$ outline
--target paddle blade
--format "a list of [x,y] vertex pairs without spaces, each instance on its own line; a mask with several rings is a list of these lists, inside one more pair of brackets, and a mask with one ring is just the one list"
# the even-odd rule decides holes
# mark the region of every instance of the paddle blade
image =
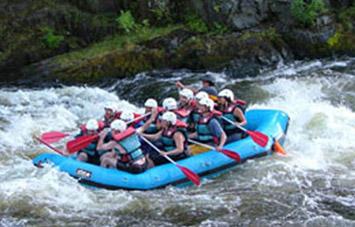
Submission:
[[96,135],[84,135],[68,142],[67,145],[67,151],[71,154],[76,152],[80,150],[85,148],[96,139],[99,137]]
[[53,143],[57,142],[63,138],[67,137],[70,134],[54,131],[50,132],[47,132],[42,134],[40,138],[42,140],[48,143]]
[[286,155],[286,153],[284,149],[278,141],[276,140],[274,143],[273,150],[278,153],[282,155]]
[[200,179],[198,175],[189,169],[180,165],[176,164],[177,167],[183,172],[186,177],[196,185],[199,186],[200,184]]
[[232,159],[233,159],[239,163],[241,162],[241,159],[239,154],[229,150],[224,149],[223,148],[221,152]]
[[251,137],[253,141],[259,145],[259,146],[264,147],[267,145],[269,139],[268,136],[260,132],[256,131],[247,131],[247,134]]

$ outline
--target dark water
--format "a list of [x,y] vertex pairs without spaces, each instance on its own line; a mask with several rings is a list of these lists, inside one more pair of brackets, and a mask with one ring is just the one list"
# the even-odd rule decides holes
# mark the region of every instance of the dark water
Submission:
[[291,122],[285,147],[289,156],[283,157],[275,155],[250,161],[215,179],[204,181],[201,187],[176,188],[172,187],[147,192],[94,190],[80,185],[67,175],[49,167],[38,169],[32,165],[31,158],[40,153],[49,151],[34,141],[33,136],[50,130],[67,131],[74,131],[77,125],[92,117],[101,117],[104,105],[114,103],[120,108],[142,111],[139,107],[145,98],[152,96],[157,98],[177,94],[174,84],[178,79],[198,87],[198,80],[207,73],[192,73],[187,71],[159,72],[140,74],[133,80],[116,81],[105,88],[85,87],[72,87],[29,89],[0,89],[0,226],[355,226],[355,59],[345,58],[340,60],[321,60],[298,62],[280,66],[276,69],[264,71],[252,78],[232,78],[222,73],[208,73],[216,77],[218,88],[228,87],[233,89],[239,98],[248,100],[251,108],[275,108],[284,110],[291,116]]

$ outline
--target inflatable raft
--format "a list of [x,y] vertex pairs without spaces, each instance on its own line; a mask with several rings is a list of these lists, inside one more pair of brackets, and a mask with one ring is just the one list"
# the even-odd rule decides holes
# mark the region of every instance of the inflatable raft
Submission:
[[[47,163],[59,168],[60,171],[66,172],[71,176],[78,179],[79,182],[87,185],[109,189],[146,190],[161,188],[170,185],[182,185],[187,183],[191,183],[181,171],[174,165],[170,163],[158,166],[148,170],[140,174],[134,174],[114,169],[108,169],[98,166],[82,162],[76,161],[74,157],[65,157],[58,154],[49,153],[45,153],[39,155],[33,159],[33,163],[37,166]],[[253,158],[264,156],[272,153],[274,141],[276,140],[283,144],[287,130],[289,121],[288,115],[282,111],[274,110],[263,110],[250,110],[246,112],[246,117],[248,122],[247,129],[260,131],[269,137],[268,144],[264,147],[257,145],[249,136],[243,139],[226,145],[225,148],[234,152],[238,153],[241,158],[241,163]],[[196,173],[201,177],[215,176],[239,164],[223,154],[213,150],[196,155],[183,160],[178,161],[179,164],[190,169]]]

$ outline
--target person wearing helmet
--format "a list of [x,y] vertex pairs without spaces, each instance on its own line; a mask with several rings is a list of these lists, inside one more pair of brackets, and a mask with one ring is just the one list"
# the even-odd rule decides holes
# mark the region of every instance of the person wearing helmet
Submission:
[[227,119],[241,126],[245,126],[247,122],[242,110],[239,106],[234,100],[234,93],[229,89],[223,89],[218,95],[218,110],[222,112],[223,115],[220,119],[222,126],[228,137],[227,143],[233,142],[238,140],[242,138],[244,132],[240,129],[226,120]]
[[[215,87],[214,79],[211,75],[207,75],[201,79],[202,84],[202,88],[201,88],[198,90],[190,88],[192,90],[196,93],[202,91],[206,92],[207,93],[212,97],[217,97],[218,92],[217,91]],[[186,86],[179,81],[177,83],[176,81],[176,86],[181,89],[185,88]]]
[[101,160],[101,166],[108,168],[117,168],[117,169],[137,174],[145,171],[148,167],[148,163],[141,149],[141,144],[137,134],[134,128],[132,127],[127,128],[127,124],[121,120],[116,120],[111,123],[111,128],[112,140],[105,143],[104,140],[107,135],[108,131],[102,131],[100,134],[99,140],[97,145],[97,149],[102,150],[112,150],[110,154],[105,156]]
[[[141,135],[152,141],[160,141],[162,149],[165,153],[167,155],[174,160],[179,160],[188,157],[189,155],[187,143],[187,137],[186,132],[183,128],[179,126],[178,121],[176,114],[170,111],[168,111],[163,114],[161,118],[161,122],[162,130],[155,134],[143,134]],[[150,148],[149,157],[151,158],[155,165],[159,165],[168,162],[166,158],[165,158],[156,151]]]
[[190,138],[194,138],[203,143],[211,145],[216,146],[216,150],[221,151],[225,143],[226,143],[227,137],[214,112],[214,101],[208,98],[204,98],[199,101],[198,109],[201,116],[197,123],[196,128],[196,132],[191,134],[190,133]]
[[103,109],[105,110],[103,122],[104,123],[104,127],[110,127],[111,122],[118,118],[117,114],[115,110],[116,110],[115,106],[111,105],[112,106],[107,106]]
[[[100,161],[100,156],[97,150],[96,151],[97,141],[94,141],[91,143],[85,148],[79,151],[78,150],[77,160],[94,164],[99,165]],[[87,125],[80,126],[81,130],[80,134],[76,136],[76,138],[81,136],[88,135],[97,135],[99,132],[101,128],[99,127],[99,123],[98,121],[94,119],[90,119],[86,124]]]
[[176,100],[174,98],[170,97],[166,98],[165,98],[162,103],[163,108],[168,111],[176,111],[174,110],[178,109],[178,105]]
[[179,92],[179,98],[178,109],[175,111],[174,111],[177,115],[178,119],[186,123],[190,123],[191,119],[190,118],[191,114],[195,107],[195,105],[194,94],[192,90],[185,88]]
[[151,113],[150,114],[150,116],[145,117],[143,120],[144,124],[143,125],[140,129],[140,131],[149,134],[154,134],[158,132],[160,128],[158,104],[156,100],[150,98],[149,100],[148,98],[144,104],[145,110],[145,114]]
[[190,116],[189,129],[190,132],[194,132],[195,131],[195,127],[197,124],[201,116],[201,115],[198,110],[199,103],[201,99],[205,98],[209,98],[209,96],[206,92],[202,91],[199,91],[195,96],[195,105],[193,110],[192,111]]
[[143,123],[134,121],[136,116],[135,115],[132,111],[126,110],[125,110],[121,112],[119,119],[120,119],[127,123],[131,126],[135,128],[139,128],[142,124]]

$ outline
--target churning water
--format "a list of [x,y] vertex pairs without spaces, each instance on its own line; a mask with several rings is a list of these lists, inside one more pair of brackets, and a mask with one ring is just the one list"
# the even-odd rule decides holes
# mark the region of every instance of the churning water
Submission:
[[181,189],[172,187],[145,192],[133,191],[112,191],[92,189],[78,184],[75,179],[48,166],[43,169],[38,169],[32,165],[31,158],[40,153],[51,152],[34,141],[34,137],[46,131],[54,130],[74,133],[78,125],[93,117],[100,118],[103,114],[103,106],[114,103],[122,109],[131,109],[138,112],[143,110],[139,107],[148,96],[159,97],[176,94],[174,83],[181,78],[184,82],[195,84],[204,73],[193,73],[186,71],[158,72],[138,74],[133,80],[121,80],[103,89],[95,87],[72,87],[31,89],[3,88],[0,92],[0,226],[49,226],[58,225],[81,226],[172,226],[176,225],[217,226],[355,226],[355,59],[346,58],[341,60],[319,60],[307,62],[295,62],[285,65],[281,64],[276,70],[265,70],[255,77],[239,78],[231,78],[223,73],[208,73],[216,77],[218,86],[232,88],[238,96],[250,102],[250,108],[275,108],[285,110],[292,117],[285,146],[288,156],[284,157],[274,155],[250,161],[219,177],[212,180],[205,180],[199,189],[193,186]]

